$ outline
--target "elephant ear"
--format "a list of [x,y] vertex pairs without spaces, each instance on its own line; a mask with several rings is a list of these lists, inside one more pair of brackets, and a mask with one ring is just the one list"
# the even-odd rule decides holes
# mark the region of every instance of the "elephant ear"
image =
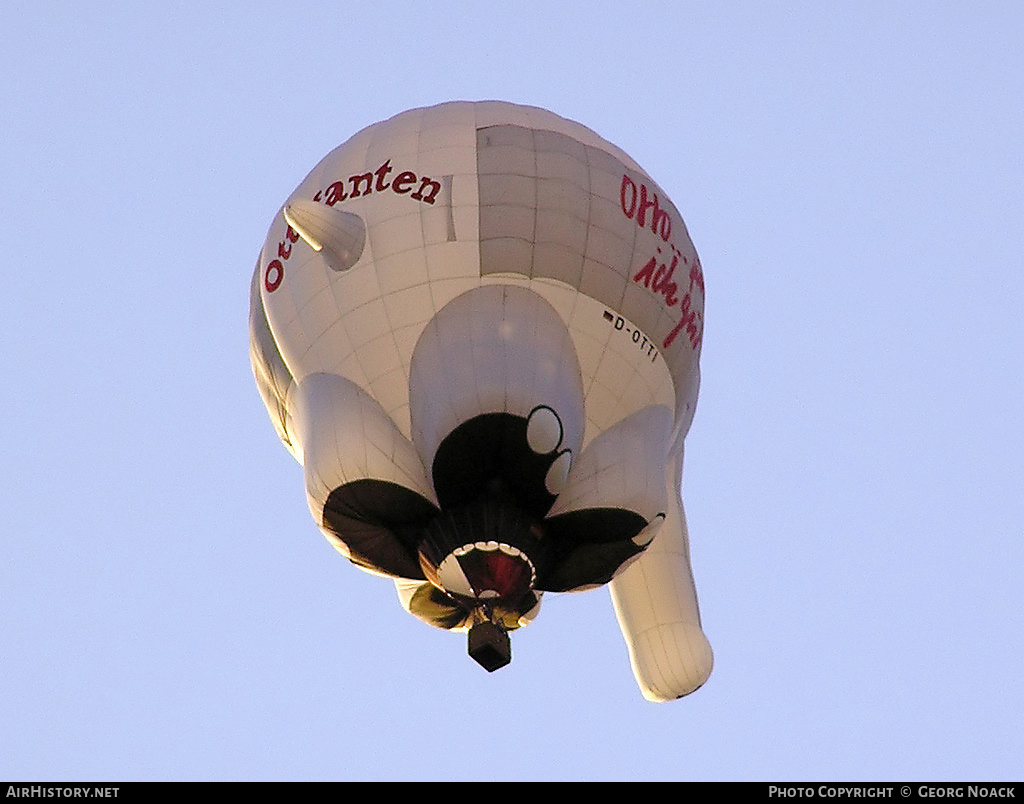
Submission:
[[426,523],[437,515],[438,508],[421,463],[413,447],[374,399],[352,381],[337,375],[320,373],[307,376],[295,387],[288,406],[294,413],[301,442],[307,497],[312,515],[334,547],[359,566],[388,576],[423,579],[416,552],[419,535]]
[[547,574],[538,580],[538,588],[550,591],[566,591],[606,584],[624,564],[647,547],[665,518],[667,495],[665,481],[667,457],[672,427],[672,414],[665,406],[648,406],[625,418],[595,438],[574,463],[564,489],[552,507],[544,524],[545,539],[552,556]]

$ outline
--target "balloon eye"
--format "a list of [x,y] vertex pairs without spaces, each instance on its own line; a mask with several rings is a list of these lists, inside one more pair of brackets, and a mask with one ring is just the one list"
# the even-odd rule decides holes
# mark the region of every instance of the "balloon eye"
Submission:
[[555,460],[548,470],[545,476],[545,487],[550,494],[557,495],[564,489],[571,466],[572,458],[572,454],[570,450],[564,450]]
[[561,422],[555,411],[546,406],[538,406],[530,413],[527,424],[527,441],[530,448],[534,453],[541,455],[549,454],[555,451],[561,443],[563,436],[563,431]]

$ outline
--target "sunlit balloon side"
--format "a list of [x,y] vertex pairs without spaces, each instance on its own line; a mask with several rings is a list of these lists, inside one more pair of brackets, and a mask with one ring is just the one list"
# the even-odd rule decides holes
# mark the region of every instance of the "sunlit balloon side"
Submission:
[[696,690],[712,672],[712,652],[700,624],[680,492],[684,441],[696,407],[704,304],[704,274],[682,219],[664,191],[627,155],[586,128],[541,109],[498,102],[459,102],[405,112],[358,133],[315,166],[276,215],[255,269],[251,285],[250,346],[256,382],[280,438],[303,467],[307,499],[315,521],[336,549],[360,568],[394,578],[403,607],[432,626],[469,633],[469,654],[491,671],[511,660],[508,633],[536,618],[543,593],[582,590],[609,583],[640,691],[650,700],[670,700]]

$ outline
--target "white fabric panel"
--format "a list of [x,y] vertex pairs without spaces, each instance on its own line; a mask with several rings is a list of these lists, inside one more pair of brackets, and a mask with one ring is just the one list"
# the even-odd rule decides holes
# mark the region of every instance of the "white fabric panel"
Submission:
[[336,375],[319,373],[308,376],[297,385],[289,398],[289,407],[294,413],[303,451],[307,499],[315,520],[320,523],[325,502],[332,490],[348,482],[368,478],[389,481],[410,489],[436,504],[436,500],[421,463],[412,445],[399,431],[377,402],[351,381]]
[[678,493],[682,458],[680,454],[668,471],[668,507],[666,519],[648,549],[611,581],[610,588],[615,611],[628,648],[632,667],[642,694],[650,701],[668,701],[693,692],[707,680],[713,667],[713,654],[709,643],[702,630],[689,557],[688,535],[682,503]]
[[645,338],[656,344],[676,380],[676,408],[684,412],[692,409],[697,388],[680,381],[697,362],[703,322],[703,279],[689,273],[700,264],[677,209],[651,178],[614,155],[618,150],[584,130],[564,135],[565,125],[549,130],[525,128],[520,120],[477,129],[480,200],[480,274],[516,272],[534,278],[546,277],[562,281],[622,314],[643,330]]
[[292,455],[301,463],[301,451],[294,443],[294,424],[286,404],[287,394],[294,381],[283,360],[268,324],[260,293],[262,278],[258,263],[250,287],[250,317],[249,322],[250,344],[250,361],[258,389],[279,437]]
[[666,510],[665,471],[667,441],[671,433],[672,419],[670,410],[662,406],[651,406],[638,411],[596,437],[574,461],[564,488],[548,513],[549,517],[579,509],[615,507],[633,511],[649,522]]
[[560,317],[545,300],[528,289],[507,285],[494,285],[477,288],[461,295],[445,306],[424,330],[415,349],[411,369],[411,414],[413,439],[425,466],[430,467],[440,442],[460,424],[482,413],[506,412],[525,417],[540,404],[557,412],[565,436],[561,446],[576,452],[581,444],[584,426],[582,385],[573,343]]

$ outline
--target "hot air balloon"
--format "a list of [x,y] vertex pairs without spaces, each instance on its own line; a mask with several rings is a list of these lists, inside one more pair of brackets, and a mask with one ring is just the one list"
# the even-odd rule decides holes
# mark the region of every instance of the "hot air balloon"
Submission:
[[490,101],[450,103],[407,111],[364,129],[324,157],[275,214],[251,283],[250,352],[257,385],[279,437],[302,466],[312,518],[334,547],[359,568],[394,579],[402,606],[432,626],[468,633],[470,655],[490,671],[511,661],[509,633],[537,617],[543,592],[579,591],[608,584],[638,684],[648,700],[671,700],[696,690],[710,675],[713,655],[700,623],[680,491],[684,442],[697,402],[704,302],[704,273],[683,221],[664,191],[626,154],[585,127],[539,108]]

